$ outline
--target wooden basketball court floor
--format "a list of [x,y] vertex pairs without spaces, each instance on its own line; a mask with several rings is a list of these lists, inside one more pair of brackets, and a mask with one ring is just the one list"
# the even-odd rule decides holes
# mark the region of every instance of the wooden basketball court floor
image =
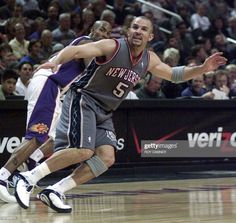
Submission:
[[0,203],[0,223],[17,223],[21,222],[28,223],[107,223],[176,223],[236,223],[236,177],[221,178],[178,180],[165,180],[130,182],[125,182],[121,179],[119,183],[109,183],[87,184],[83,185],[67,194],[67,202],[74,208],[71,214],[60,214],[53,211],[36,199],[36,195],[39,189],[35,189],[31,201],[30,208],[26,210],[21,208],[18,204],[12,204]]

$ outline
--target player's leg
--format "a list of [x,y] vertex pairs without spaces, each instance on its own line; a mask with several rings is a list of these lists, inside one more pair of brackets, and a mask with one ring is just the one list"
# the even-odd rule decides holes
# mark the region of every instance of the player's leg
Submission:
[[[104,112],[101,108],[97,107],[98,108],[93,108],[96,112],[96,121],[100,124],[97,124],[96,133],[96,147],[94,156],[89,159],[85,162],[81,164],[81,166],[74,170],[71,175],[63,179],[54,185],[50,186],[41,192],[38,197],[46,204],[50,207],[58,212],[69,212],[73,209],[67,205],[65,205],[63,201],[59,195],[63,194],[69,190],[94,178],[99,176],[106,171],[114,163],[115,159],[114,148],[116,147],[117,143],[116,137],[114,133],[114,129],[112,120],[111,115]],[[48,202],[44,202],[46,198]],[[90,132],[92,128],[89,128]]]
[[[75,169],[72,174],[53,185],[48,187],[39,193],[38,198],[40,199],[47,205],[53,209],[58,212],[69,212],[73,209],[67,205],[64,202],[61,198],[64,193],[77,186],[81,184],[85,183],[94,178],[99,176],[109,169],[109,167],[112,166],[115,160],[114,147],[116,147],[117,141],[114,133],[111,131],[99,128],[98,127],[96,135],[96,143],[97,147],[96,147],[94,156],[89,159],[85,162],[81,164],[81,166]],[[111,120],[107,120],[108,121],[103,123],[104,128],[106,126],[108,129],[112,129],[113,126]],[[45,198],[47,201],[49,202],[45,202]]]
[[109,145],[105,145],[96,149],[97,154],[92,157],[84,163],[79,167],[74,170],[72,174],[53,185],[46,188],[40,192],[37,196],[41,201],[50,207],[54,210],[58,212],[64,213],[71,212],[72,208],[68,205],[64,203],[63,196],[64,198],[64,193],[72,189],[77,186],[87,182],[107,171],[110,166],[114,163],[114,148]]
[[[44,157],[44,152],[52,152],[52,139],[49,137],[55,138],[53,134],[55,134],[55,127],[60,115],[61,107],[59,89],[56,83],[49,78],[44,76],[40,76],[33,79],[31,85],[29,86],[29,90],[34,87],[30,92],[31,92],[29,99],[28,108],[27,131],[26,129],[25,139],[35,137],[40,142],[42,146],[38,149],[32,153],[27,161],[28,171],[35,167],[38,162]],[[42,83],[43,87],[34,86],[38,83],[36,82]],[[32,95],[36,94],[36,98]]]
[[44,143],[35,150],[29,157],[26,162],[27,163],[23,163],[22,165],[24,164],[23,169],[26,165],[27,167],[28,168],[22,170],[18,168],[19,171],[24,172],[28,170],[31,170],[36,167],[39,163],[39,161],[46,157],[48,157],[52,155],[53,151],[54,144],[54,140],[50,137],[51,138],[47,139],[45,143]]
[[58,94],[56,99],[55,102],[56,102],[55,105],[54,112],[52,120],[48,134],[49,137],[47,141],[36,150],[30,157],[32,159],[36,162],[38,162],[44,157],[48,157],[52,155],[53,151],[55,138],[56,132],[56,127],[59,121],[59,119],[61,114],[61,110],[62,104],[60,100],[60,95]]
[[20,164],[26,160],[29,156],[39,145],[39,144],[35,138],[32,138],[34,139],[24,141],[11,156],[7,162],[0,170],[0,199],[4,201],[5,202],[16,202],[15,197],[10,194],[8,190],[8,179]]
[[36,138],[33,138],[29,140],[25,140],[12,154],[10,158],[4,166],[10,173],[13,173],[19,165],[27,159],[40,145]]
[[72,92],[66,96],[64,101],[63,106],[61,117],[59,122],[57,126],[57,132],[56,136],[55,145],[58,150],[49,158],[44,162],[32,170],[18,175],[18,179],[16,183],[16,188],[15,190],[18,201],[23,208],[27,208],[29,205],[29,198],[30,194],[27,189],[30,185],[35,184],[41,179],[52,172],[62,169],[69,166],[73,164],[77,164],[86,160],[90,158],[94,154],[96,133],[96,118],[93,110],[84,103],[82,98],[76,94],[72,94]]
[[[0,182],[1,184],[0,189],[0,198],[6,202],[7,202],[6,196],[9,195],[9,200],[13,200],[10,194],[6,193],[7,189],[7,181],[13,172],[23,162],[47,139],[47,123],[45,124],[42,120],[42,116],[44,119],[44,115],[40,113],[43,112],[49,114],[53,113],[55,109],[44,110],[46,106],[43,105],[47,104],[53,107],[53,103],[48,103],[45,99],[45,87],[50,89],[49,93],[47,90],[46,95],[55,95],[55,97],[49,97],[49,99],[54,98],[59,94],[58,88],[55,84],[51,86],[53,83],[49,80],[47,76],[37,76],[33,78],[28,87],[28,95],[27,118],[27,125],[25,137],[25,142],[20,145],[15,151],[9,160],[6,164],[0,171]],[[47,122],[50,123],[50,115],[46,117]],[[2,197],[3,194],[6,197]]]

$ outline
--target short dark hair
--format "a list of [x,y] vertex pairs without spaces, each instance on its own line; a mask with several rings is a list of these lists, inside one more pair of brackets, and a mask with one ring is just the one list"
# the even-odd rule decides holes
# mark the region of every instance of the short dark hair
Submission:
[[28,50],[31,51],[33,46],[37,43],[39,43],[37,42],[41,43],[41,41],[37,39],[32,39],[29,43]]
[[203,48],[204,48],[202,44],[198,44],[194,45],[191,49],[191,55],[194,57],[196,57],[199,51]]
[[4,70],[2,74],[1,79],[2,82],[7,80],[8,79],[12,78],[16,80],[17,82],[18,76],[17,72],[11,69],[7,69],[5,70]]
[[0,52],[5,51],[13,52],[11,46],[7,43],[1,43],[0,46]]
[[33,70],[33,64],[27,61],[24,61],[20,63],[19,62],[18,69],[21,70],[22,66],[25,64],[29,64],[32,68]]

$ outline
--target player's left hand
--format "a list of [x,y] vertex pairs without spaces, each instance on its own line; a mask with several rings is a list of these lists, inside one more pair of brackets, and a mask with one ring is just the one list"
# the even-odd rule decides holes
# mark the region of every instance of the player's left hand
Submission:
[[222,56],[224,54],[221,52],[217,52],[210,56],[206,59],[203,65],[206,70],[206,72],[213,71],[217,69],[218,69],[219,66],[222,66],[226,64],[227,60],[226,58]]

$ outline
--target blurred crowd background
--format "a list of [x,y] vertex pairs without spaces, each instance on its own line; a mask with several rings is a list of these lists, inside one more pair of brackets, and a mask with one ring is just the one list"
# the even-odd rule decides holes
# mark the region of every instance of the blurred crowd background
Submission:
[[159,10],[149,4],[132,0],[20,0],[0,0],[0,74],[1,78],[0,93],[0,100],[6,100],[18,96],[24,98],[35,67],[44,62],[53,54],[61,50],[74,39],[83,35],[88,35],[94,22],[98,20],[106,20],[111,24],[112,28],[111,38],[120,38],[126,36],[129,25],[134,17],[142,15],[153,20],[155,37],[149,46],[150,50],[155,51],[162,60],[171,66],[185,65],[190,66],[201,64],[210,55],[220,50],[228,60],[227,65],[214,72],[207,73],[183,84],[175,84],[153,76],[150,72],[133,90],[127,99],[164,99],[198,98],[207,99],[234,99],[236,95],[236,0],[155,0],[145,1],[179,15],[174,16]]

